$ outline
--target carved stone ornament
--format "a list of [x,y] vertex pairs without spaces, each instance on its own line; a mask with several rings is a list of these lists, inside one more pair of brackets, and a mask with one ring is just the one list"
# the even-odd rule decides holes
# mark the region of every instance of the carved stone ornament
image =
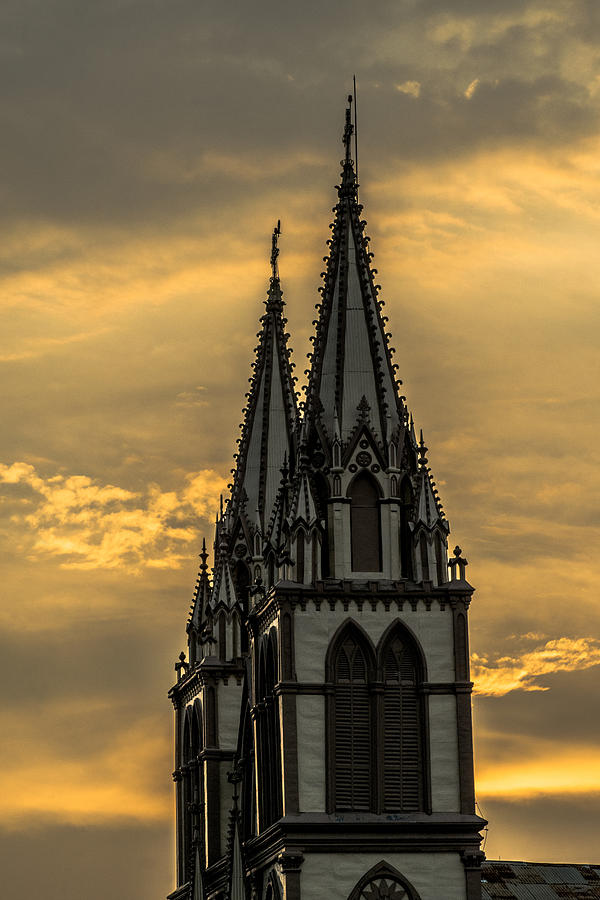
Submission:
[[360,466],[365,467],[369,466],[372,461],[372,457],[370,453],[366,451],[362,451],[357,454],[356,459],[357,462]]
[[358,897],[358,900],[410,900],[409,895],[403,886],[393,878],[385,877],[377,877],[363,887]]

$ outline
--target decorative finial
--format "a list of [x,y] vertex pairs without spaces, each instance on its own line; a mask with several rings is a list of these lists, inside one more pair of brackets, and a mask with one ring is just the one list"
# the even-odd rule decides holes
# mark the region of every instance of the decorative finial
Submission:
[[426,454],[428,449],[424,442],[423,432],[421,428],[420,432],[419,455],[420,457],[419,462],[422,467],[425,468],[427,464],[428,460]]
[[281,224],[279,219],[273,231],[272,240],[272,246],[270,262],[272,271],[272,279],[275,280],[279,279],[278,262],[277,262],[279,253],[278,242],[278,238],[281,234]]
[[351,159],[350,149],[351,145],[351,138],[354,130],[351,118],[352,95],[348,95],[348,105],[346,109],[345,127],[343,137],[343,142],[345,149],[345,162],[349,163]]
[[448,564],[451,574],[451,581],[457,580],[465,580],[465,571],[468,561],[463,557],[461,548],[457,545],[454,549],[454,557],[449,560]]
[[208,553],[206,549],[206,540],[207,539],[203,538],[202,549],[201,553],[199,555],[201,559],[201,564],[200,568],[202,573],[205,573],[209,567],[207,565]]

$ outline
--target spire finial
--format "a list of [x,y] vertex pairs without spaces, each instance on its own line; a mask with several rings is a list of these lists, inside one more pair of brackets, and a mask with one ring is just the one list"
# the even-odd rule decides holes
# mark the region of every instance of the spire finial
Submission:
[[281,234],[281,223],[278,219],[277,226],[273,229],[271,256],[270,261],[272,272],[272,280],[279,280],[278,262],[277,262],[279,253],[278,242],[278,238]]
[[352,95],[348,95],[348,104],[346,110],[345,125],[343,137],[343,143],[345,147],[345,162],[348,163],[351,161],[350,146],[351,148],[351,140],[354,128],[351,119]]
[[428,449],[425,444],[423,435],[423,431],[421,428],[420,433],[420,439],[418,451],[420,457],[419,462],[422,468],[426,467],[428,460],[426,454]]
[[199,555],[201,560],[201,564],[200,568],[202,573],[206,573],[208,567],[207,565],[208,553],[206,549],[206,540],[207,539],[203,538],[202,549],[201,553]]

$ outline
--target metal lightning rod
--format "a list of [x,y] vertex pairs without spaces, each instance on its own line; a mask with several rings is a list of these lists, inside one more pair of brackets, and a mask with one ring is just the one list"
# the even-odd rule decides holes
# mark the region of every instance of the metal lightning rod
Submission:
[[354,74],[353,77],[354,110],[354,129],[355,159],[355,167],[357,186],[357,201],[358,199],[358,186],[359,182],[358,173],[358,154],[357,131],[357,98],[356,77]]

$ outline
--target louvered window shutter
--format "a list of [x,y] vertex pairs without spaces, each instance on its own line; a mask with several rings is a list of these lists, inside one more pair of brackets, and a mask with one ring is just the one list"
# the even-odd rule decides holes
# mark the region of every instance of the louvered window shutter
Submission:
[[401,810],[414,811],[421,808],[422,777],[420,721],[417,687],[417,671],[414,652],[397,638],[388,647],[384,656],[384,751],[383,755],[384,771],[384,805],[386,810]]
[[370,699],[366,658],[361,648],[352,638],[348,638],[338,650],[335,667],[335,709],[334,713],[335,781],[335,808],[339,810],[369,811],[371,807],[372,764],[371,759],[371,726]]

